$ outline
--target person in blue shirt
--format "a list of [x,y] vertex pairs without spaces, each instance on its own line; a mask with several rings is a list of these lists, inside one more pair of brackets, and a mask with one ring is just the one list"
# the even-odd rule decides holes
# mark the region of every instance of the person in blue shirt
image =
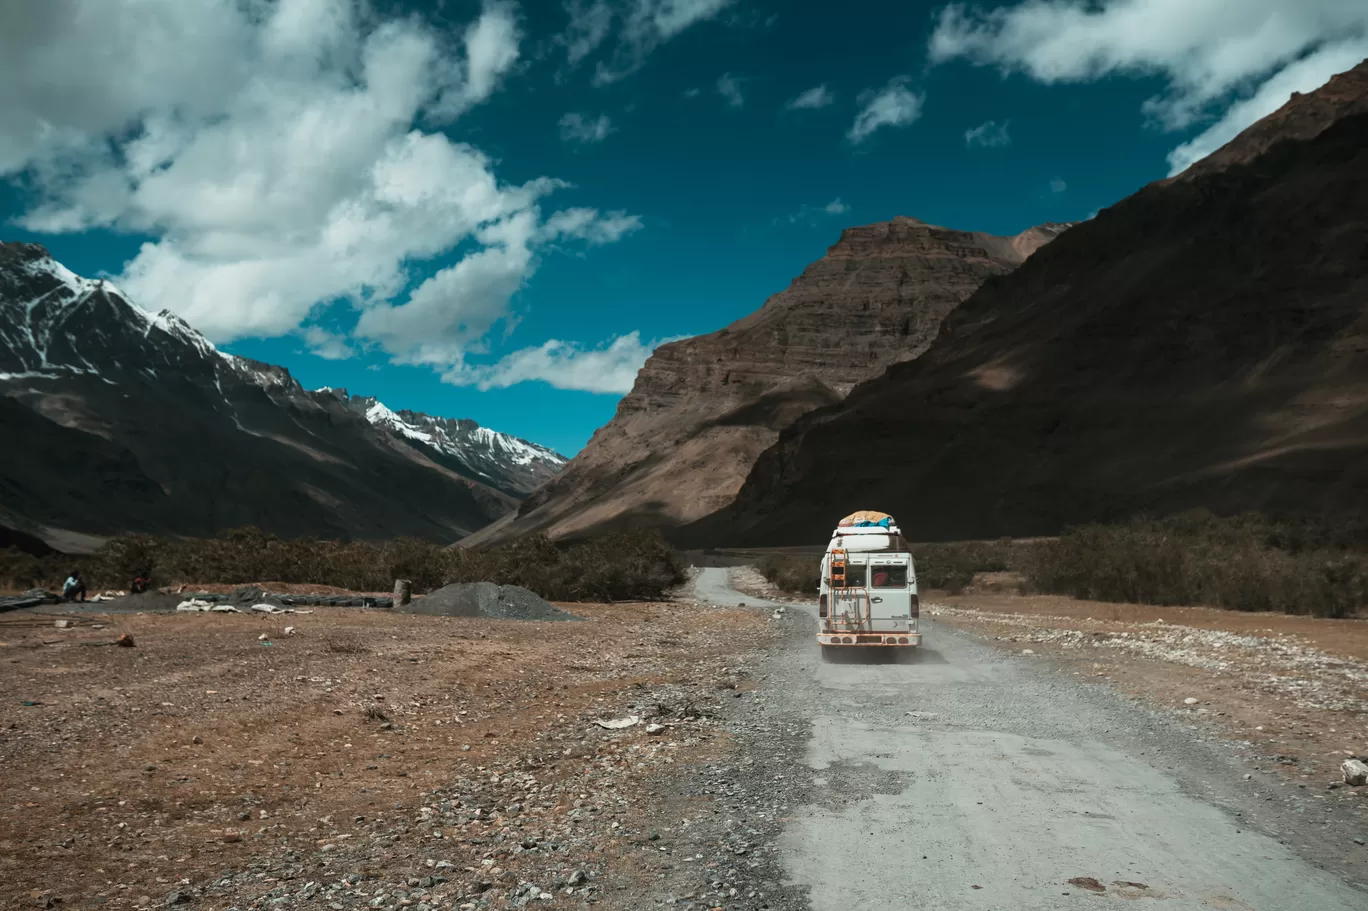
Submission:
[[73,570],[63,585],[63,599],[68,602],[75,601],[86,602],[86,588],[85,584],[81,578],[79,571]]

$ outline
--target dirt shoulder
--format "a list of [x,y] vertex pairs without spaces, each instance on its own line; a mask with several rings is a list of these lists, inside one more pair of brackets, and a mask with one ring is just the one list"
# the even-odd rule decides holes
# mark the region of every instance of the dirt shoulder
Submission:
[[1048,596],[931,593],[924,597],[924,613],[979,635],[1001,647],[1061,663],[1063,670],[1095,683],[1112,686],[1137,699],[1158,706],[1214,731],[1244,748],[1259,775],[1272,774],[1285,783],[1320,792],[1319,797],[1347,810],[1368,811],[1368,788],[1342,788],[1339,766],[1347,758],[1368,756],[1368,621],[1332,620],[1208,609],[1111,604]]
[[[0,809],[0,906],[142,908],[172,903],[212,909],[412,907],[422,909],[514,907],[533,901],[629,907],[641,869],[623,858],[647,847],[655,814],[651,783],[728,751],[718,706],[751,687],[743,667],[772,637],[767,612],[702,604],[561,605],[588,622],[543,623],[441,618],[342,608],[276,616],[225,614],[82,614],[71,629],[56,629],[53,615],[19,611],[0,617],[0,666],[6,698],[0,705],[0,760],[6,772]],[[604,730],[593,722],[631,714],[642,720],[623,730]],[[108,644],[126,634],[133,647]]]

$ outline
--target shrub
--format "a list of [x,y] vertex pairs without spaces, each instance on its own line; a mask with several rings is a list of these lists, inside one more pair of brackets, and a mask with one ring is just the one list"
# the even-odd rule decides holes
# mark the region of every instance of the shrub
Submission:
[[1357,533],[1339,534],[1308,521],[1278,523],[1247,515],[1224,520],[1200,511],[1160,520],[1140,519],[1117,526],[1082,526],[1036,548],[1029,572],[1034,588],[1091,600],[1167,605],[1206,605],[1246,611],[1272,611],[1330,617],[1351,616],[1368,602],[1368,555],[1343,548],[1354,542]]
[[771,555],[762,559],[758,569],[770,583],[784,591],[811,596],[816,596],[820,582],[821,556],[803,556]]
[[80,565],[91,588],[125,588],[138,573],[153,572],[156,584],[241,584],[265,581],[328,585],[359,591],[389,591],[396,578],[410,579],[416,592],[430,591],[450,583],[482,581],[521,585],[550,600],[573,601],[657,600],[685,579],[678,555],[655,533],[619,534],[559,547],[544,536],[532,536],[489,550],[458,550],[417,539],[400,539],[379,543],[347,542],[306,538],[285,540],[254,528],[238,528],[213,538],[175,539],[133,535],[111,539],[95,558],[37,558],[0,550],[0,577],[12,576],[11,587],[58,586],[72,566]]
[[979,572],[1000,572],[1015,569],[1020,560],[1018,549],[1028,545],[1016,545],[1009,540],[1000,542],[971,542],[918,545],[913,550],[919,584],[927,588],[942,589],[954,594],[962,592]]

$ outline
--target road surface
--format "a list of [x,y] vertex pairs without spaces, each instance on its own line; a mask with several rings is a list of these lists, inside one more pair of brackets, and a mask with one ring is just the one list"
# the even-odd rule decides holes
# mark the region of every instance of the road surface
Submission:
[[[1229,790],[1249,789],[1236,768],[1213,767],[1190,734],[1103,689],[1082,685],[1033,658],[1007,655],[924,619],[925,644],[908,663],[825,663],[811,637],[777,660],[794,666],[783,698],[811,724],[806,753],[813,793],[858,792],[853,800],[816,799],[790,816],[779,842],[789,881],[807,887],[814,911],[921,908],[1029,911],[1099,907],[1133,899],[1138,909],[1218,909],[1222,911],[1365,911],[1368,893],[1309,863],[1272,835],[1253,830]],[[768,605],[731,589],[726,569],[702,569],[694,587],[699,597],[714,603]]]

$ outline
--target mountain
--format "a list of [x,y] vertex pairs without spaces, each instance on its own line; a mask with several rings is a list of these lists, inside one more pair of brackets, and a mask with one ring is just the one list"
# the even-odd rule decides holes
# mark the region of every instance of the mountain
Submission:
[[922,540],[1049,534],[1068,524],[1206,507],[1221,513],[1360,515],[1368,508],[1368,60],[1314,93],[1299,96],[1181,175],[1155,183],[1070,230],[1003,279],[987,283],[954,312],[924,355],[858,387],[840,404],[804,416],[758,459],[734,503],[679,533],[682,539],[713,544],[789,544],[822,541],[838,517],[860,507],[891,511],[909,536]]
[[249,524],[280,534],[375,538],[411,535],[446,541],[464,536],[512,510],[519,499],[564,463],[555,453],[465,421],[450,421],[407,412],[396,414],[372,399],[352,399],[340,390],[307,391],[283,368],[225,354],[173,313],[147,314],[109,283],[76,276],[34,244],[0,244],[0,428],[0,525],[50,541],[135,531],[197,535]]
[[754,313],[717,332],[661,346],[649,358],[609,424],[599,430],[569,466],[522,503],[517,512],[473,536],[466,543],[484,543],[538,530],[561,538],[627,527],[670,527],[696,520],[729,504],[757,456],[778,439],[779,432],[806,413],[841,401],[857,384],[881,373],[889,365],[918,357],[935,336],[942,320],[987,279],[1009,272],[1069,226],[1045,224],[1012,238],[953,230],[898,217],[894,221],[847,229],[829,251]]
[[323,387],[315,392],[332,395],[354,412],[362,415],[374,426],[387,430],[403,439],[421,443],[457,461],[462,467],[462,473],[520,500],[563,469],[567,462],[565,457],[545,447],[481,426],[473,420],[436,417],[408,410],[393,411],[373,397],[349,396],[346,390]]

